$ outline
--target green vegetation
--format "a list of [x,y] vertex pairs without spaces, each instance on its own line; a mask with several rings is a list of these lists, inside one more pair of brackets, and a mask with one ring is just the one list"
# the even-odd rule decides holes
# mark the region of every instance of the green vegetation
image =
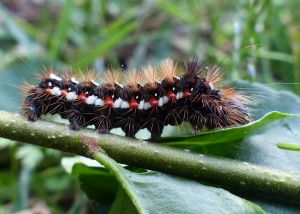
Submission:
[[[221,67],[227,80],[231,81],[246,93],[255,98],[256,103],[251,106],[251,113],[256,122],[247,126],[211,132],[206,132],[201,135],[178,138],[173,137],[180,134],[176,128],[167,130],[171,138],[164,138],[163,145],[197,153],[234,159],[246,166],[252,163],[266,167],[272,170],[281,170],[298,176],[300,172],[300,155],[299,150],[300,134],[300,97],[300,38],[300,5],[298,1],[289,0],[235,1],[162,0],[144,1],[92,0],[16,1],[3,0],[0,5],[0,109],[12,112],[18,112],[22,97],[18,87],[25,81],[36,83],[35,75],[42,72],[43,67],[54,67],[60,70],[71,68],[83,72],[88,68],[95,68],[99,75],[108,66],[119,67],[124,63],[130,67],[136,67],[150,63],[158,63],[162,58],[186,59],[196,54],[207,65],[215,64]],[[107,156],[94,156],[107,168],[83,159],[72,167],[75,161],[72,154],[21,143],[0,138],[0,213],[11,213],[26,209],[49,210],[54,213],[90,213],[93,209],[97,212],[126,213],[142,212],[147,213],[195,213],[199,212],[256,213],[299,213],[300,198],[274,200],[272,195],[263,196],[258,189],[252,188],[252,194],[242,191],[243,188],[230,189],[225,185],[194,179],[183,178],[164,173],[168,168],[167,163],[163,172],[149,171],[133,167],[124,167]],[[251,188],[248,183],[242,181],[241,186]],[[61,120],[47,117],[46,120]]]

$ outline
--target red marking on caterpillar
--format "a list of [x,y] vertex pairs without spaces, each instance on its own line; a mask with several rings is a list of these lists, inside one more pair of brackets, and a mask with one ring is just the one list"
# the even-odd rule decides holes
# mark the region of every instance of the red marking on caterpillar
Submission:
[[[24,114],[29,120],[34,121],[46,114],[58,114],[63,118],[69,120],[70,128],[76,130],[93,124],[99,133],[108,133],[111,129],[120,127],[125,132],[126,136],[133,137],[140,129],[145,128],[151,132],[151,141],[158,141],[165,125],[178,125],[184,122],[189,122],[196,131],[200,130],[205,127],[211,129],[240,125],[247,123],[251,120],[246,107],[247,98],[231,87],[223,87],[220,83],[222,75],[217,67],[202,69],[198,60],[194,59],[188,61],[182,69],[170,59],[165,59],[157,68],[150,66],[145,67],[142,71],[133,70],[125,74],[123,85],[119,85],[120,73],[116,71],[108,71],[105,75],[105,79],[100,85],[94,81],[95,77],[92,73],[85,75],[80,83],[74,77],[67,75],[60,77],[54,74],[54,71],[50,70],[43,75],[40,82],[36,87],[30,86],[22,87],[26,94],[22,109]],[[179,70],[183,71],[181,75],[177,76]]]

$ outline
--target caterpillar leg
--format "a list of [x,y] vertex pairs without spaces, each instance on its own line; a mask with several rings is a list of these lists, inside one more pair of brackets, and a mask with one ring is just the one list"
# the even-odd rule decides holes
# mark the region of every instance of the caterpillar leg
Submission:
[[164,123],[158,118],[151,118],[151,120],[147,121],[144,127],[148,129],[148,130],[151,134],[151,138],[149,140],[152,142],[158,142],[160,138],[164,127]]
[[76,111],[78,110],[74,110],[70,112],[69,121],[70,125],[69,123],[69,128],[72,130],[77,130],[81,129],[84,125],[85,123],[85,119],[81,113],[82,112]]
[[97,121],[95,124],[96,130],[101,134],[105,134],[109,133],[109,132],[113,127],[112,123],[109,117],[108,117],[104,115],[100,115],[102,116],[97,116],[99,117],[95,120]]
[[182,117],[181,119],[178,113],[178,110],[174,108],[175,109],[171,109],[167,110],[166,116],[165,119],[165,125],[177,126],[181,124],[182,122]]
[[28,101],[24,103],[22,109],[23,113],[27,118],[29,121],[33,121],[33,122],[37,120],[39,117],[40,119],[40,117],[42,113],[41,114],[41,109],[39,105],[36,102]]
[[191,113],[189,117],[189,120],[188,120],[192,127],[196,132],[202,129],[203,125],[206,123],[206,119],[201,112],[202,111],[198,111],[196,110],[192,112]]
[[27,114],[27,116],[28,120],[32,121],[36,121],[39,117],[39,114],[36,112],[38,112],[36,106],[32,104],[33,105],[28,106],[27,110],[26,108]]
[[122,130],[125,132],[125,136],[128,137],[135,137],[135,135],[139,130],[141,128],[140,124],[139,120],[138,122],[135,118],[126,118],[121,126]]

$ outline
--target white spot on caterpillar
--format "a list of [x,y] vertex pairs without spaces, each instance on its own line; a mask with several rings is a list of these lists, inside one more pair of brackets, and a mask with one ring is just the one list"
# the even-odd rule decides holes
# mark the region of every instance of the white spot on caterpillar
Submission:
[[78,99],[77,98],[77,96],[75,92],[68,92],[66,95],[66,99],[70,101]]
[[122,104],[123,100],[120,98],[119,98],[114,102],[113,107],[116,108],[120,108]]
[[33,133],[29,134],[32,136],[35,136],[35,134]]
[[88,96],[86,100],[86,104],[91,105],[95,104],[97,97],[93,95],[89,96]]
[[151,104],[148,102],[147,101],[144,105],[144,109],[146,110],[150,108],[151,108]]
[[15,119],[11,119],[11,123],[12,121],[13,123],[17,121],[13,120]]
[[12,133],[16,133],[15,129],[14,131],[13,129]]
[[60,134],[60,135],[57,136],[61,138],[64,136]]
[[90,81],[95,85],[98,86],[100,85],[93,80]]
[[211,83],[209,83],[209,86],[212,88],[210,89],[214,89],[214,85]]
[[163,96],[163,103],[165,104],[169,102],[169,98],[167,96]]
[[51,138],[55,139],[56,138],[53,134],[51,137]]
[[145,101],[143,100],[141,100],[139,104],[138,109],[143,110],[144,109]]
[[61,95],[61,91],[59,87],[54,87],[54,88],[50,90],[50,94],[54,96],[60,96]]
[[163,97],[160,97],[159,99],[158,106],[160,106],[160,107],[164,105],[164,102]]
[[183,96],[183,92],[180,92],[176,94],[176,98],[177,100],[182,98]]
[[121,108],[124,109],[129,108],[129,103],[125,101],[123,101],[121,105]]
[[62,81],[62,79],[54,74],[52,72],[49,77],[52,79],[59,81]]
[[73,76],[71,79],[71,83],[72,82],[76,84],[79,84],[79,80],[78,82]]
[[98,98],[97,98],[95,102],[95,106],[103,106],[104,105],[104,101],[102,99]]
[[6,127],[9,127],[9,124],[5,124]]

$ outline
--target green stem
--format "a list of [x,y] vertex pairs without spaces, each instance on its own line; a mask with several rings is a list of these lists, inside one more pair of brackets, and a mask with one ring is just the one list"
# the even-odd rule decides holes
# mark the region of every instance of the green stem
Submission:
[[0,136],[9,139],[55,149],[96,159],[105,165],[104,154],[109,156],[118,162],[149,169],[163,172],[194,179],[206,181],[220,185],[225,188],[234,189],[237,191],[244,191],[254,193],[259,193],[268,196],[296,202],[300,203],[300,174],[281,171],[267,168],[244,162],[222,158],[206,156],[192,153],[160,145],[137,140],[108,134],[104,135],[99,135],[93,130],[86,129],[79,131],[72,131],[65,125],[45,121],[29,122],[20,115],[0,111]]

